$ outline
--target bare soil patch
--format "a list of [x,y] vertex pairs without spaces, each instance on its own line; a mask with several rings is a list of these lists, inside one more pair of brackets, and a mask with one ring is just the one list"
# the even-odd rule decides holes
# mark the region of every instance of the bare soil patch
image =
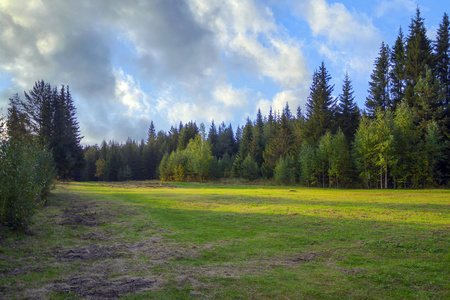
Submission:
[[72,293],[79,297],[87,299],[114,299],[125,295],[131,292],[137,292],[145,290],[154,289],[159,283],[157,279],[149,279],[130,277],[118,278],[114,280],[111,280],[104,276],[97,276],[99,277],[91,276],[81,275],[79,276],[74,276],[54,283],[50,290],[52,290],[59,294],[68,293]]

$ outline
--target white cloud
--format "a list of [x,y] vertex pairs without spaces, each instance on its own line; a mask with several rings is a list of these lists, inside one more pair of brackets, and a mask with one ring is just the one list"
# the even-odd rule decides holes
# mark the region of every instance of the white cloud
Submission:
[[245,90],[236,90],[229,84],[225,84],[217,86],[213,93],[215,99],[226,106],[237,107],[241,107],[245,106],[248,102],[247,99],[247,95]]
[[128,109],[122,112],[125,115],[129,117],[141,117],[148,118],[149,112],[149,104],[147,99],[148,97],[144,91],[140,88],[139,84],[135,82],[134,78],[130,74],[125,74],[123,70],[119,69],[114,71],[116,81],[115,88],[115,98]]
[[302,84],[310,76],[301,49],[300,43],[281,34],[282,29],[278,27],[270,9],[261,5],[256,5],[252,0],[240,1],[224,1],[190,0],[191,9],[199,21],[215,33],[218,42],[228,57],[237,57],[243,65],[244,70],[254,69],[254,73],[260,73],[284,87],[295,88]]
[[382,0],[378,6],[376,13],[376,16],[380,18],[387,14],[396,14],[400,13],[404,14],[407,13],[408,15],[414,12],[417,6],[417,5],[416,1],[412,0]]
[[307,1],[293,2],[294,9],[299,16],[306,19],[316,40],[315,45],[320,53],[337,65],[342,65],[355,70],[355,71],[368,73],[372,68],[372,63],[381,42],[381,38],[377,28],[373,24],[369,16],[355,11],[350,12],[342,3],[337,2],[329,4],[324,0],[309,0]]
[[272,100],[262,99],[258,102],[258,107],[263,115],[268,115],[271,107],[274,114],[279,111],[280,115],[288,102],[289,107],[293,115],[295,115],[299,105],[303,113],[305,112],[305,106],[308,94],[308,90],[305,88],[300,89],[285,90],[275,94]]

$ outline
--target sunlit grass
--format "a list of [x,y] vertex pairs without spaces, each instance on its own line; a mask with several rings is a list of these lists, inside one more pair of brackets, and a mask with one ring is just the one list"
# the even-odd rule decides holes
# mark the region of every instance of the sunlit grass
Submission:
[[[155,263],[154,257],[144,252],[119,260],[122,267],[107,276],[157,276],[164,284],[158,289],[126,295],[128,299],[223,298],[261,299],[276,298],[334,299],[339,298],[374,299],[449,298],[450,230],[450,190],[344,190],[288,187],[224,186],[189,183],[170,185],[154,182],[124,183],[60,183],[54,192],[60,198],[58,206],[49,206],[36,216],[53,216],[64,210],[64,202],[73,199],[94,201],[98,213],[103,212],[109,216],[105,222],[96,227],[57,227],[37,221],[35,230],[42,230],[40,238],[27,237],[30,241],[1,250],[2,257],[14,257],[15,267],[0,262],[0,269],[8,270],[22,266],[21,257],[31,254],[49,262],[47,266],[19,277],[0,278],[0,284],[7,286],[36,285],[35,280],[41,284],[63,279],[66,273],[84,272],[87,266],[84,262],[57,265],[44,253],[53,247],[84,247],[93,243],[80,238],[93,232],[109,238],[95,242],[104,245],[143,243],[155,237],[161,239],[162,249],[192,249],[197,254],[165,259],[163,263]],[[115,266],[112,258],[85,263]]]
[[122,195],[129,201],[140,202],[141,205],[151,205],[152,207],[221,212],[316,216],[343,219],[355,219],[371,221],[382,221],[421,224],[433,226],[446,225],[450,224],[450,218],[448,212],[450,204],[450,192],[446,190],[394,191],[390,190],[380,191],[366,190],[332,190],[300,188],[289,189],[285,188],[249,187],[220,187],[192,185],[187,187],[150,189],[146,188],[123,188],[110,186],[104,187],[94,184],[72,184],[71,189],[80,193],[90,194],[98,193],[104,196],[112,196],[121,199]]

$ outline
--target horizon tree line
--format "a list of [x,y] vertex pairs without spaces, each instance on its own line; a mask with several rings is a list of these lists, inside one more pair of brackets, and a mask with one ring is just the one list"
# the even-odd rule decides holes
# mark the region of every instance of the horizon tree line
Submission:
[[[326,187],[360,186],[370,188],[422,187],[448,185],[450,174],[450,133],[450,68],[449,19],[445,12],[434,42],[429,39],[418,8],[405,38],[401,27],[393,48],[382,42],[370,79],[368,94],[363,112],[356,105],[351,78],[346,73],[341,92],[337,98],[333,97],[334,86],[330,84],[331,77],[323,62],[314,72],[304,115],[299,106],[294,116],[287,102],[281,113],[271,111],[264,117],[259,109],[254,121],[249,119],[234,132],[231,125],[211,123],[207,131],[204,124],[197,125],[194,121],[172,127],[168,132],[156,131],[153,120],[150,124],[147,138],[140,141],[128,140],[124,143],[113,141],[84,147],[84,160],[74,159],[81,152],[68,149],[79,149],[80,135],[69,90],[63,86],[59,92],[42,82],[37,83],[30,93],[25,93],[26,100],[22,101],[16,96],[12,99],[8,117],[8,127],[18,135],[30,131],[51,148],[61,177],[68,178],[77,174],[77,179],[114,181],[125,180],[161,179],[166,181],[213,180],[222,178],[273,179],[280,184],[299,184]],[[63,142],[64,131],[70,137],[67,143]]]

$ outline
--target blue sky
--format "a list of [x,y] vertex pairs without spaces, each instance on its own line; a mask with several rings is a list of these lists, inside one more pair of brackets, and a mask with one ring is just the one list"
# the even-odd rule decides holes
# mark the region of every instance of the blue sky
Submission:
[[353,82],[356,100],[360,108],[364,108],[371,71],[382,41],[392,46],[401,26],[406,37],[409,31],[408,27],[417,7],[421,10],[429,36],[432,40],[444,14],[450,7],[447,0],[431,1],[396,0],[354,1],[298,0],[275,1],[227,0],[165,0],[143,1],[102,0],[90,1],[29,0],[1,0],[0,5],[0,105],[4,115],[11,95],[32,89],[35,81],[43,79],[53,85],[70,84],[77,109],[84,144],[100,143],[102,139],[124,141],[129,137],[138,140],[146,137],[149,124],[153,119],[157,130],[169,130],[172,125],[193,120],[209,127],[211,121],[231,123],[234,128],[245,123],[247,116],[254,120],[258,107],[266,115],[270,107],[280,111],[288,101],[293,113],[299,105],[304,111],[314,70],[324,61],[331,76],[335,97],[340,94],[344,76],[347,71]]

